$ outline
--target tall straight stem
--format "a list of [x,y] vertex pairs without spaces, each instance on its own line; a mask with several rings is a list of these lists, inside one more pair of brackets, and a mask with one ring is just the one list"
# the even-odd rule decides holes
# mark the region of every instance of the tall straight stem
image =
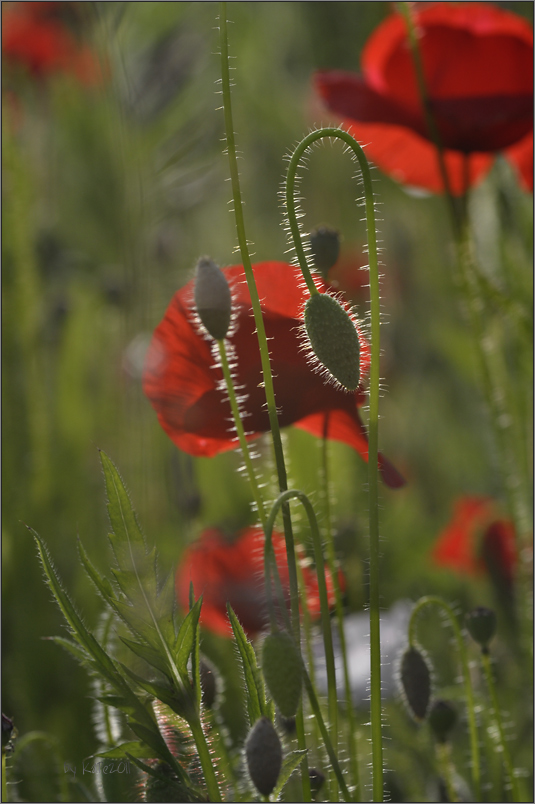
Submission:
[[[283,448],[278,419],[268,346],[260,302],[254,276],[246,237],[234,132],[231,97],[226,10],[226,2],[221,2],[220,10],[221,80],[227,149],[232,189],[237,236],[256,326],[265,393],[278,478],[279,492],[285,492],[288,487]],[[282,516],[284,529],[290,588],[290,601],[292,620],[292,629],[295,642],[300,650],[300,623],[297,567],[292,526],[289,507],[286,503],[282,508]],[[311,793],[307,759],[305,755],[302,765],[302,780],[303,800],[311,801]],[[304,750],[306,746],[303,715],[301,707],[296,715],[296,726],[299,748]]]

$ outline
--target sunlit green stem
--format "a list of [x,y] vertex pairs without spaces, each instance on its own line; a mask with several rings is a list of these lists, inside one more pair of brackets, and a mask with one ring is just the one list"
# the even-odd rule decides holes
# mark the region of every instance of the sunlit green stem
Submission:
[[199,718],[190,720],[189,725],[194,739],[205,780],[210,801],[217,802],[222,800],[221,795],[217,781],[215,770],[202,724]]
[[243,458],[256,505],[261,523],[264,528],[266,519],[263,499],[260,490],[252,462],[252,460],[241,417],[238,403],[233,380],[228,361],[226,345],[224,340],[217,341],[219,352],[221,366],[226,386],[235,426]]
[[[286,491],[288,484],[282,442],[278,420],[268,346],[258,292],[256,286],[246,237],[234,132],[231,97],[226,8],[226,3],[220,3],[221,80],[227,149],[233,198],[237,237],[253,311],[258,341],[266,400],[278,477],[279,491]],[[282,511],[288,566],[292,620],[292,630],[296,644],[300,650],[300,626],[297,572],[294,541],[289,507],[285,505]],[[310,801],[311,796],[307,757],[301,764],[301,775],[304,801]],[[306,746],[302,708],[297,715],[296,720],[299,748],[304,750]]]
[[343,669],[347,730],[347,744],[353,785],[356,799],[360,800],[360,776],[358,762],[358,750],[356,736],[356,729],[351,690],[345,633],[342,596],[336,564],[336,560],[332,530],[330,505],[328,459],[328,430],[329,414],[326,414],[326,419],[322,444],[322,474],[326,520],[326,550],[327,562],[333,583],[335,598],[335,607]]
[[451,749],[449,743],[437,743],[436,748],[437,762],[440,773],[444,781],[448,796],[448,801],[453,802],[459,802],[459,797],[454,786],[452,776]]
[[520,792],[518,788],[518,781],[515,775],[511,757],[505,736],[502,721],[499,704],[494,683],[490,657],[486,650],[481,650],[481,659],[492,706],[496,726],[498,734],[498,743],[504,766],[509,782],[513,801],[518,802],[522,800]]
[[427,596],[420,599],[416,604],[411,614],[408,631],[408,638],[411,646],[416,645],[416,618],[426,606],[436,606],[446,614],[453,631],[459,653],[464,681],[472,761],[471,765],[473,790],[476,801],[481,801],[481,778],[479,746],[475,713],[475,703],[465,643],[458,620],[452,608],[439,597]]
[[301,490],[287,490],[279,496],[273,505],[269,516],[266,529],[271,534],[276,515],[283,504],[293,498],[300,501],[306,512],[312,536],[320,602],[322,630],[326,661],[331,742],[337,748],[338,712],[335,663],[330,614],[324,564],[322,540],[314,510],[307,496]]
[[370,595],[370,700],[372,744],[373,792],[374,801],[383,801],[383,754],[382,731],[379,573],[380,556],[378,510],[378,418],[379,400],[380,314],[379,282],[374,198],[369,166],[362,149],[350,134],[337,128],[327,127],[313,132],[303,139],[292,154],[289,164],[286,185],[286,201],[288,220],[300,268],[311,293],[316,292],[302,244],[296,210],[295,179],[300,161],[307,149],[315,142],[324,138],[340,138],[355,154],[361,170],[364,189],[369,261],[370,294],[371,354],[369,393],[368,452],[368,485],[370,552],[369,573]]

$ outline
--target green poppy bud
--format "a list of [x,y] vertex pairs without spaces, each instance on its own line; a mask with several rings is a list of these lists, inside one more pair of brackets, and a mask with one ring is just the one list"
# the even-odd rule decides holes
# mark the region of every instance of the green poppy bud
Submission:
[[409,647],[404,653],[401,660],[400,673],[402,687],[407,705],[414,718],[419,722],[425,718],[429,704],[431,689],[431,676],[429,667],[422,653],[414,647]]
[[287,633],[278,631],[268,635],[264,641],[262,648],[262,668],[268,689],[282,716],[286,718],[292,718],[296,713],[300,702],[302,687],[302,663],[300,655],[291,636]]
[[221,340],[226,337],[230,325],[231,315],[231,295],[228,283],[224,274],[214,261],[207,257],[201,257],[196,266],[194,297],[196,310],[202,323],[210,335],[217,340]]
[[488,651],[488,644],[495,635],[497,626],[497,621],[495,612],[488,608],[484,607],[477,607],[466,615],[466,626],[472,638],[481,646],[483,651]]
[[454,726],[457,720],[457,714],[455,709],[449,702],[442,700],[436,700],[431,707],[428,718],[429,724],[437,740],[442,743],[446,742],[449,733]]
[[310,237],[310,247],[315,269],[326,279],[329,271],[336,263],[338,259],[340,250],[340,237],[338,231],[326,226],[320,226],[311,232]]
[[280,774],[282,763],[282,750],[279,737],[271,721],[266,717],[262,717],[255,723],[246,740],[245,749],[248,771],[255,786],[263,796],[269,796],[275,787]]
[[310,781],[311,791],[313,795],[317,795],[321,789],[324,784],[325,780],[325,775],[319,770],[315,768],[309,768],[309,777]]
[[308,299],[305,306],[304,317],[305,326],[312,349],[320,362],[335,379],[344,387],[349,390],[356,390],[360,382],[360,344],[359,337],[355,324],[349,315],[336,298],[326,293],[316,293]]

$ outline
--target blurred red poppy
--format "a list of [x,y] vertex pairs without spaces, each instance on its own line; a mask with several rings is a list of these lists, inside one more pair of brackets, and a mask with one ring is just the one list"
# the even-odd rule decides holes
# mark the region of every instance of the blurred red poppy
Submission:
[[432,551],[432,557],[435,563],[462,573],[475,574],[487,572],[495,579],[502,580],[509,588],[513,584],[517,561],[514,526],[510,521],[499,518],[495,502],[489,497],[466,497],[460,499],[455,505],[453,518],[439,536]]
[[[502,151],[513,165],[526,188],[533,189],[533,33],[528,21],[493,4],[465,3],[410,4],[417,33],[430,106],[445,150],[445,159],[452,191],[460,195],[486,173],[492,164],[495,152]],[[436,152],[427,127],[418,89],[405,19],[397,11],[382,22],[371,36],[362,52],[362,75],[339,71],[319,71],[314,78],[315,88],[329,109],[342,117],[358,140],[366,144],[366,153],[382,170],[403,184],[438,192],[444,190],[438,166]]]
[[[204,531],[198,541],[188,547],[184,553],[176,574],[175,584],[178,603],[184,609],[188,609],[190,586],[192,582],[195,599],[203,595],[203,602],[200,619],[202,625],[212,632],[225,636],[232,636],[232,630],[228,620],[226,604],[230,603],[247,635],[252,638],[269,624],[264,578],[264,534],[260,527],[249,527],[240,531],[234,541],[229,541],[221,531],[215,528]],[[302,565],[301,570],[306,591],[307,608],[314,619],[320,617],[320,604],[316,573],[309,568]],[[289,581],[285,541],[281,534],[274,532],[272,536],[273,547],[281,581],[288,603],[289,599]],[[334,594],[331,576],[327,574],[326,579],[330,605],[334,603]]]
[[[238,443],[233,427],[230,405],[223,384],[223,376],[210,342],[200,330],[193,308],[193,281],[175,295],[154,335],[147,354],[142,386],[158,415],[161,426],[179,448],[195,456],[212,456],[237,447]],[[266,262],[253,265],[269,344],[279,422],[282,427],[293,425],[320,437],[325,436],[348,444],[367,461],[368,455],[367,434],[357,411],[366,398],[363,386],[351,393],[326,383],[310,365],[303,351],[300,331],[303,321],[303,307],[308,296],[299,270],[282,262]],[[235,382],[243,397],[242,412],[249,440],[270,429],[262,380],[261,365],[253,315],[243,267],[239,265],[224,269],[233,297],[233,325],[228,340],[233,356]],[[406,482],[385,457],[379,456],[379,466],[384,482],[395,489]],[[369,345],[361,334],[361,376],[365,376],[369,368]],[[318,279],[318,287],[323,290],[326,286]]]
[[2,17],[2,53],[4,60],[15,66],[24,67],[34,78],[42,78],[55,73],[68,73],[74,75],[78,81],[87,85],[98,84],[101,78],[101,71],[97,59],[87,44],[78,41],[64,21],[65,13],[69,12],[76,19],[76,3],[63,2],[15,2],[6,4]]

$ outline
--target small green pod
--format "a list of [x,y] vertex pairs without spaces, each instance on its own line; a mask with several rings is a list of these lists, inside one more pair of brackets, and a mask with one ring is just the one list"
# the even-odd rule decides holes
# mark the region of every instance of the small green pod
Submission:
[[329,271],[338,261],[340,250],[340,236],[337,231],[327,226],[320,226],[311,232],[310,237],[310,249],[315,269],[326,279]]
[[442,743],[446,742],[450,732],[456,724],[457,718],[457,714],[455,709],[452,704],[447,701],[441,700],[436,700],[430,708],[428,719],[430,727],[437,740]]
[[347,389],[352,391],[356,390],[360,382],[360,347],[359,336],[355,325],[348,313],[336,299],[327,293],[318,293],[311,296],[305,304],[304,318],[305,326],[312,349],[319,361],[336,380]]
[[409,647],[404,653],[401,660],[400,672],[401,682],[407,705],[414,718],[418,721],[425,720],[429,704],[431,692],[431,676],[429,667],[422,653],[414,647]]
[[262,648],[262,668],[266,684],[271,695],[282,716],[288,718],[295,716],[299,705],[302,689],[302,660],[291,636],[287,632],[278,631],[268,635],[264,641]]
[[275,787],[280,774],[282,763],[282,749],[279,737],[271,721],[265,716],[256,721],[247,738],[245,745],[245,750],[247,765],[250,777],[258,791],[264,796],[269,796]]
[[230,324],[232,303],[230,289],[226,278],[224,274],[214,261],[207,257],[201,257],[197,263],[195,276],[194,297],[196,310],[202,323],[210,335],[217,340],[221,340],[226,337]]
[[465,620],[467,628],[471,636],[481,647],[483,651],[488,651],[488,645],[496,633],[497,625],[497,619],[494,611],[486,607],[481,606],[475,608],[467,614]]

